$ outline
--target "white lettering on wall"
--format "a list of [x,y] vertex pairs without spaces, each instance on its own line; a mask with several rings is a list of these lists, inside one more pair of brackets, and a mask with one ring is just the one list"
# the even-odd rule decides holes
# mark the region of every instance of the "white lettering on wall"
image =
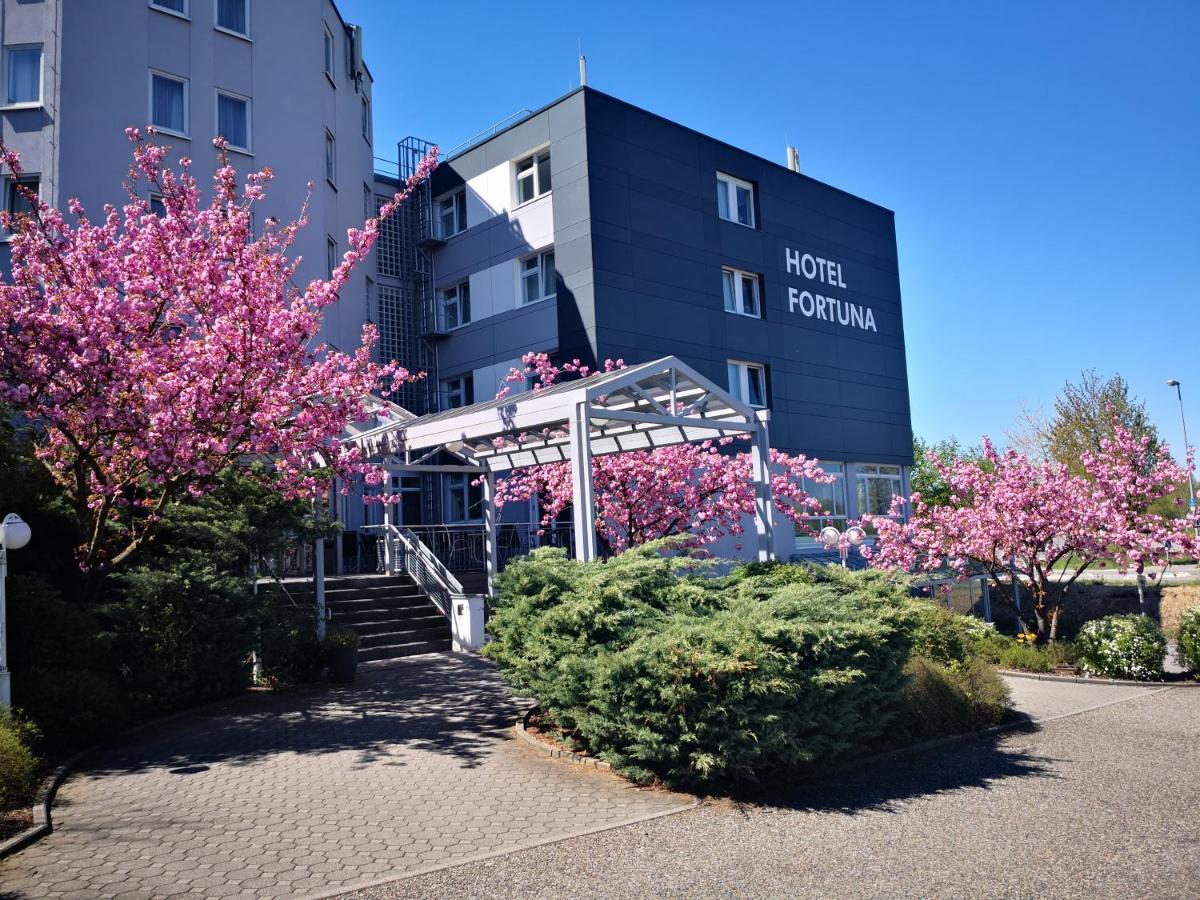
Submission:
[[[877,332],[873,310],[867,306],[805,290],[788,287],[788,310],[793,313],[798,310],[804,316],[870,331]],[[826,259],[785,246],[785,267],[787,272],[833,287],[846,289],[841,263]]]

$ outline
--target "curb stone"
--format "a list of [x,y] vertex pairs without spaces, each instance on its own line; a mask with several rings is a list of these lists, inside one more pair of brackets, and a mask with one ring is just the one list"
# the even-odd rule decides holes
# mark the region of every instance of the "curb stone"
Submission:
[[514,729],[519,739],[526,744],[551,757],[556,758],[610,772],[612,768],[608,762],[565,749],[559,749],[536,739],[526,731],[526,724],[530,716],[537,711],[539,707],[533,706],[515,722]]
[[57,790],[74,767],[90,750],[86,750],[75,754],[62,763],[43,779],[35,794],[31,810],[33,825],[0,844],[0,860],[4,859],[45,836],[53,831],[51,809]]
[[1116,686],[1132,686],[1148,688],[1167,687],[1200,688],[1200,681],[1143,681],[1114,679],[1080,676],[1055,675],[1047,673],[1038,673],[1007,669],[996,669],[1000,674],[1009,677],[1043,681],[1086,684],[1091,685]]

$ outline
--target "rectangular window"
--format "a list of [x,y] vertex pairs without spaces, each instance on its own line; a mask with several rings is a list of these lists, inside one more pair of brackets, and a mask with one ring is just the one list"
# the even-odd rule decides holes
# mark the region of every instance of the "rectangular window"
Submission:
[[188,107],[187,80],[157,72],[151,72],[151,122],[157,129],[184,137],[187,137]]
[[327,278],[332,279],[333,273],[338,264],[337,254],[338,254],[337,244],[335,240],[332,236],[327,236]]
[[482,486],[471,485],[472,477],[465,474],[451,474],[446,477],[447,497],[446,522],[464,522],[480,520],[482,507]]
[[438,220],[439,237],[448,238],[465,230],[467,226],[466,217],[466,196],[465,189],[460,189],[437,200],[436,205]]
[[336,84],[334,80],[334,41],[332,33],[326,25],[324,32],[324,72],[327,78],[332,82]]
[[188,13],[187,6],[187,0],[150,0],[149,5],[153,8],[177,14],[186,17]]
[[817,542],[813,533],[831,525],[843,531],[846,527],[847,507],[845,468],[843,463],[822,461],[820,464],[825,473],[836,478],[832,483],[820,483],[806,479],[801,483],[804,491],[819,502],[821,507],[821,514],[813,516],[806,516],[804,521],[796,524],[795,535],[795,545],[797,549],[814,546]]
[[729,388],[731,394],[748,405],[761,408],[767,406],[766,373],[764,365],[730,360],[727,365]]
[[517,204],[527,202],[550,191],[551,187],[550,160],[550,152],[548,149],[522,159],[515,164],[516,171]]
[[362,116],[362,134],[365,140],[370,144],[372,139],[371,136],[371,123],[370,101],[366,96],[362,96],[362,108],[361,112]]
[[889,515],[894,498],[902,495],[901,467],[897,465],[863,464],[859,468],[856,480],[856,490],[858,505],[858,515]]
[[364,204],[363,213],[363,218],[364,222],[376,216],[373,192],[369,186],[364,183],[363,188],[363,200]]
[[10,178],[5,179],[5,207],[12,216],[30,215],[34,214],[34,205],[27,192],[31,193],[35,196],[40,196],[40,180],[39,176],[24,175],[18,179]]
[[747,226],[752,228],[756,227],[754,196],[753,184],[719,172],[716,177],[717,185],[718,210],[720,218]]
[[249,37],[249,0],[216,0],[216,27],[243,37]]
[[42,89],[42,46],[14,46],[5,48],[6,57],[7,104],[40,104]]
[[464,282],[454,287],[440,292],[441,320],[442,327],[447,331],[455,329],[471,322],[470,303],[470,293],[469,282]]
[[149,209],[152,214],[161,218],[166,218],[167,211],[162,194],[152,193],[149,198]]
[[474,402],[473,389],[473,374],[468,373],[442,380],[443,409],[455,409],[470,405]]
[[556,293],[556,279],[553,250],[549,250],[520,261],[521,299],[522,304],[529,304],[554,297]]
[[332,185],[336,186],[336,152],[335,139],[332,133],[327,130],[325,134],[325,169],[327,181]]
[[217,134],[225,139],[231,148],[251,153],[250,118],[250,101],[246,98],[218,91],[217,96]]
[[728,312],[754,317],[761,317],[762,313],[760,282],[759,275],[724,266],[722,273],[724,308]]

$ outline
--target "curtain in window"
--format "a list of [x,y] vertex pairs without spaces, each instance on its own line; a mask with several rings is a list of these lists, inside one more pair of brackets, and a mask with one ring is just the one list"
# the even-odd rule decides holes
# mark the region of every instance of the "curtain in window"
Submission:
[[226,139],[231,146],[245,149],[249,149],[248,123],[248,111],[246,101],[224,95],[218,95],[218,133]]
[[247,0],[218,0],[217,13],[217,22],[220,27],[242,34],[248,34],[247,11]]
[[40,100],[41,48],[20,48],[8,50],[8,103],[36,102]]
[[153,124],[181,133],[186,131],[184,111],[184,85],[180,82],[156,75],[153,77],[152,100]]

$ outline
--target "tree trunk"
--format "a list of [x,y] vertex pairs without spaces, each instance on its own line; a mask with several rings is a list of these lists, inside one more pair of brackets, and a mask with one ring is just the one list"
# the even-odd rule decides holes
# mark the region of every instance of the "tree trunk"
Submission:
[[1055,605],[1050,612],[1050,617],[1049,642],[1052,643],[1057,640],[1059,622],[1061,611],[1061,605]]

